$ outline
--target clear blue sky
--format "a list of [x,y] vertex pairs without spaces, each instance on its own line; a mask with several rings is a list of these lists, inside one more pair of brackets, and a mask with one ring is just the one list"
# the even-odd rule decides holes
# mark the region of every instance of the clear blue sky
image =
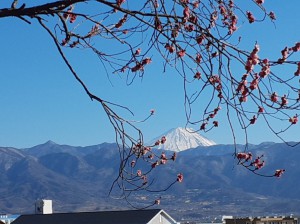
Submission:
[[[96,103],[90,100],[68,70],[60,57],[48,35],[36,24],[29,25],[15,18],[0,20],[1,33],[0,40],[1,57],[0,64],[1,68],[0,79],[0,146],[29,147],[51,140],[60,144],[87,146],[104,142],[114,142],[114,132],[101,107]],[[143,80],[137,79],[132,86],[126,86],[124,78],[114,75],[107,77],[97,58],[86,52],[80,54],[70,55],[72,60],[76,62],[76,67],[88,86],[98,95],[104,99],[127,106],[134,111],[136,120],[142,119],[149,114],[150,109],[156,109],[156,114],[147,123],[139,125],[145,134],[145,139],[151,139],[172,128],[185,125],[183,86],[182,82],[178,76],[169,72],[162,73],[162,67],[150,65]],[[239,31],[239,35],[243,35],[249,51],[253,48],[253,42],[258,41],[266,55],[278,54],[282,48],[288,45],[292,46],[296,42],[300,41],[299,27],[300,23],[298,10],[300,6],[299,0],[282,1],[278,0],[266,0],[265,6],[270,10],[275,11],[277,16],[276,27],[270,22],[249,25],[246,21]],[[249,142],[258,143],[265,141],[280,141],[262,125],[258,124],[249,132]],[[227,127],[221,127],[203,135],[219,143],[232,143],[232,137]],[[288,136],[288,140],[300,141],[299,134],[295,131]],[[244,4],[245,0],[236,1]],[[4,7],[2,2],[0,7]]]

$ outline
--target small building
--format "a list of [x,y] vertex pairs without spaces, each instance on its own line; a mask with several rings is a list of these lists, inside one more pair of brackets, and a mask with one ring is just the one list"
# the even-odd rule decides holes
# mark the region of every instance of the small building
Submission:
[[223,222],[225,224],[298,224],[298,218],[290,216],[282,216],[276,217],[278,216],[270,217],[266,216],[268,217],[257,217],[251,218],[253,217],[239,218],[233,218],[235,217],[229,218],[225,218]]
[[157,209],[152,209],[150,210],[136,210],[114,211],[90,212],[66,213],[40,214],[22,215],[15,220],[12,224],[176,224],[175,220],[163,210]]
[[35,204],[35,214],[49,214],[53,213],[52,206],[52,200],[40,199],[41,200],[37,200]]

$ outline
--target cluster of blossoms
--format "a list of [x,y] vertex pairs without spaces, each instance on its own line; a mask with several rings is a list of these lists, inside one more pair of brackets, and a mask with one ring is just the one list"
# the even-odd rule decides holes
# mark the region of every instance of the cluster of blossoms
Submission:
[[263,161],[261,161],[261,159],[263,156],[264,155],[259,156],[253,160],[252,153],[250,152],[246,153],[237,153],[237,155],[236,156],[239,161],[239,164],[241,164],[249,169],[253,170],[252,171],[260,169],[265,165],[265,162]]
[[[166,153],[162,152],[159,156],[152,152],[151,146],[143,146],[143,145],[139,143],[135,145],[130,149],[133,151],[137,159],[131,161],[129,165],[132,169],[132,175],[133,175],[141,180],[141,185],[144,186],[148,184],[148,179],[147,174],[152,170],[144,172],[143,173],[142,169],[137,169],[135,174],[133,170],[138,166],[138,164],[137,160],[140,158],[142,158],[147,161],[151,164],[151,169],[153,169],[160,165],[165,165],[169,160],[174,161],[176,160],[177,156],[176,152],[175,152],[169,157],[167,157]],[[157,146],[161,144],[164,144],[167,140],[165,136],[163,136],[163,137],[155,142],[153,146]],[[183,174],[179,173],[175,182],[182,182],[183,180]],[[154,158],[158,158],[155,162],[151,162]],[[151,112],[152,114],[152,109]],[[148,156],[146,155],[149,154]]]
[[[246,13],[248,21],[250,22],[248,23],[252,23],[255,22],[255,18],[253,14],[251,13],[253,12],[247,11]],[[276,18],[275,13],[272,11],[267,14],[271,20],[275,20]],[[264,2],[264,0],[255,0],[256,3],[261,6]]]
[[[259,84],[261,80],[265,78],[271,74],[270,62],[267,58],[263,59],[259,59],[258,53],[260,49],[257,43],[256,44],[246,61],[245,66],[246,74],[243,75],[240,82],[237,83],[236,92],[239,97],[239,102],[242,103],[247,102],[248,97],[251,93],[253,91],[259,88]],[[273,108],[274,105],[278,105],[278,108],[287,108],[289,101],[287,94],[280,96],[275,91],[272,93],[270,93],[269,99]],[[300,51],[300,41],[292,47],[285,47],[281,52],[282,57],[276,62],[280,64],[285,62],[291,53]],[[291,124],[296,124],[298,120],[298,116],[294,116],[289,119]],[[297,63],[297,69],[295,73],[294,72],[295,76],[300,76],[300,62]],[[256,65],[260,65],[261,69],[259,73],[254,73],[254,69]],[[250,119],[250,124],[254,124],[258,117],[254,117]],[[265,108],[259,107],[258,113],[263,113]],[[248,84],[247,78],[252,77],[252,81]],[[299,98],[300,100],[300,93]]]
[[[216,118],[215,117],[221,109],[221,107],[219,107],[215,108],[212,112],[210,112],[203,123],[201,124],[200,129],[201,130],[206,130],[206,127],[210,119]],[[216,120],[215,119],[212,123],[213,127],[217,127],[219,126],[219,122]]]
[[76,15],[72,13],[72,12],[74,8],[74,6],[70,6],[67,10],[68,11],[63,14],[63,18],[66,20],[70,19],[70,23],[74,23],[77,17]]
[[287,60],[287,59],[290,55],[292,53],[300,51],[300,42],[297,42],[294,46],[289,48],[290,47],[285,47],[281,52],[282,57],[278,59],[277,63],[278,62],[280,64],[281,64]]
[[238,94],[241,94],[240,98],[239,96],[239,101],[241,102],[245,102],[247,101],[247,97],[249,92],[247,85],[248,84],[247,79],[248,74],[244,74],[242,77],[242,79],[238,85],[236,90]]
[[161,144],[164,144],[166,142],[166,138],[164,135],[159,141],[158,139],[155,143],[155,146],[157,146]]
[[[222,22],[227,28],[228,26],[228,34],[230,35],[237,30],[237,25],[238,19],[236,15],[234,14],[233,10],[234,4],[232,0],[230,0],[227,5],[224,1],[218,1],[218,5],[219,13],[222,17]],[[217,19],[217,14],[212,12],[210,24],[212,26],[214,26]]]
[[[151,58],[146,58],[144,59],[140,62],[137,61],[135,66],[131,68],[132,73],[133,72],[140,71],[144,71],[144,66],[151,63],[152,62]],[[136,55],[138,55],[140,53],[137,49]]]
[[254,166],[256,170],[260,169],[265,165],[265,161],[261,161],[261,159],[263,156],[263,155],[259,157],[258,157],[253,161],[250,163],[250,166]]
[[165,44],[165,49],[170,53],[174,53],[175,49],[174,45],[171,45],[168,43]]
[[251,162],[252,158],[252,153],[250,152],[246,153],[238,153],[237,155],[237,159],[241,160],[242,161],[248,162],[250,160]]
[[[254,172],[257,170],[261,169],[265,165],[265,161],[264,161],[260,159],[264,156],[263,155],[259,156],[253,160],[253,157],[251,152],[241,152],[236,154],[237,159],[239,160],[239,164],[243,165],[244,166],[248,169]],[[285,169],[277,169],[273,175],[273,176],[277,177],[281,177],[282,175],[285,171]]]
[[[157,167],[158,165],[162,165],[166,164],[168,160],[170,160],[175,161],[177,157],[177,155],[175,151],[172,156],[169,158],[167,158],[166,154],[163,152],[162,152],[158,160],[152,163],[151,166],[153,168]],[[155,157],[152,157],[148,159],[152,159]]]
[[256,65],[260,62],[259,61],[258,53],[260,49],[258,44],[256,44],[254,48],[250,54],[250,55],[247,60],[245,67],[245,68],[248,73],[252,71],[255,65]]
[[263,59],[262,61],[262,65],[263,63],[260,73],[259,71],[259,75],[261,78],[265,78],[268,74],[269,75],[271,71],[270,72],[270,67],[269,60],[267,59]]
[[128,17],[126,13],[115,25],[115,28],[119,29],[119,27],[120,29],[127,20],[127,16]]
[[249,94],[249,89],[252,91],[258,88],[260,77],[263,78],[270,73],[269,62],[267,59],[262,60],[262,64],[263,64],[261,71],[258,76],[257,72],[253,75],[253,79],[250,83],[249,88],[247,79],[249,75],[253,70],[255,65],[257,65],[260,61],[258,55],[259,50],[259,45],[256,44],[254,48],[247,59],[247,60],[245,64],[245,69],[247,73],[243,75],[241,80],[238,84],[236,90],[236,91],[239,96],[239,101],[240,103],[247,102],[247,98]]
[[223,98],[222,90],[222,86],[221,79],[219,75],[213,75],[208,79],[210,80],[208,80],[210,84],[214,86],[215,89],[218,93],[217,97],[221,99]]

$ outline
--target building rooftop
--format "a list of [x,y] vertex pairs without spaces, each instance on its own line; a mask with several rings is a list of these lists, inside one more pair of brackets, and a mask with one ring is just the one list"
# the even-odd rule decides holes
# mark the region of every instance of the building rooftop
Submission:
[[169,215],[162,210],[158,209],[152,209],[150,210],[137,210],[115,211],[88,212],[70,213],[64,213],[42,214],[22,215],[13,222],[13,224],[78,224],[113,224],[144,224],[148,223],[158,214],[162,213],[170,219],[175,222]]

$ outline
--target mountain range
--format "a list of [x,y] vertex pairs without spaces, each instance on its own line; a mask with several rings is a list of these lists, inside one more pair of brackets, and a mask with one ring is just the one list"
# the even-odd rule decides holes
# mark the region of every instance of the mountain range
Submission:
[[[158,189],[163,189],[167,184],[172,182],[178,173],[183,173],[185,180],[181,183],[177,183],[165,192],[146,193],[137,191],[132,196],[134,202],[142,204],[155,199],[161,196],[161,204],[156,206],[163,209],[177,219],[210,221],[223,215],[247,216],[300,214],[300,167],[297,162],[300,155],[300,146],[290,147],[283,143],[264,143],[248,146],[254,157],[263,154],[266,165],[260,170],[264,174],[273,174],[276,169],[285,169],[286,171],[281,178],[267,178],[256,175],[237,164],[237,160],[232,157],[236,146],[240,152],[246,148],[242,145],[224,145],[200,146],[178,152],[176,161],[156,168],[153,186]],[[19,149],[8,147],[0,147],[0,175],[1,179],[0,192],[0,213],[21,214],[34,212],[34,201],[39,198],[52,199],[54,212],[95,211],[103,210],[126,209],[131,208],[124,199],[116,199],[108,196],[109,189],[118,174],[119,162],[119,151],[116,144],[106,143],[84,147],[77,147],[66,145],[60,145],[48,140],[46,143],[25,149]],[[172,151],[164,150],[168,157],[172,155]],[[158,154],[164,151],[157,148]]]

